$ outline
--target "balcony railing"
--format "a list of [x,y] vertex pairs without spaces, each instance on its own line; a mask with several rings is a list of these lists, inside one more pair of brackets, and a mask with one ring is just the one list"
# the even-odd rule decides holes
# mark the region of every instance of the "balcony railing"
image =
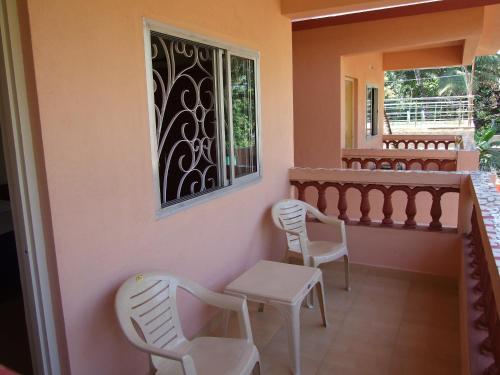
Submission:
[[472,116],[472,112],[470,102],[474,98],[467,96],[451,96],[447,97],[433,97],[411,98],[399,98],[385,99],[384,104],[384,109],[388,119],[394,126],[402,125],[406,126],[410,125],[419,126],[423,126],[436,125],[441,126],[445,125],[462,126],[467,126]]
[[[332,189],[336,190],[338,218],[349,224],[355,224],[384,227],[396,227],[406,229],[426,229],[434,231],[440,231],[444,229],[440,219],[443,213],[442,206],[442,197],[446,194],[459,194],[463,174],[433,173],[415,171],[407,172],[354,170],[294,168],[290,170],[290,182],[297,190],[297,198],[307,202],[306,189],[313,188],[317,197],[315,204],[320,211],[324,213],[328,210],[328,203],[333,203],[331,195],[327,200],[327,190]],[[416,219],[418,207],[415,199],[420,195],[432,196],[432,201],[429,213],[432,219],[428,225],[419,224]],[[359,192],[361,196],[359,211],[355,218],[350,217],[347,212],[354,211],[347,196],[348,190],[354,190]],[[379,199],[375,194],[375,190],[383,194],[382,212],[375,213],[376,219],[371,218],[371,203]],[[394,212],[393,197],[398,192],[405,193],[397,195],[399,211],[404,204],[404,214],[406,218],[402,221],[393,219]],[[399,220],[402,213],[398,211]]]
[[498,374],[500,370],[500,281],[499,277],[500,257],[500,197],[488,175],[476,173],[471,175],[469,187],[471,196],[472,206],[471,231],[464,242],[463,275],[462,286],[463,308],[466,312],[465,330],[466,334],[466,345],[469,353],[467,366],[472,374]]
[[434,149],[445,149],[447,150],[452,149],[456,150],[459,149],[463,149],[463,138],[459,135],[425,135],[417,134],[413,135],[385,134],[383,137],[384,148],[389,149],[423,149],[427,150]]
[[456,151],[446,150],[406,150],[388,149],[384,150],[372,149],[344,149],[342,152],[343,167],[349,169],[361,169],[412,170],[456,171],[458,154]]
[[[381,228],[420,230],[410,240],[418,242],[426,232],[437,232],[436,236],[452,236],[451,243],[456,243],[460,233],[464,233],[460,283],[461,337],[463,353],[463,374],[500,374],[500,199],[489,175],[478,172],[454,172],[396,171],[294,168],[289,171],[290,182],[297,198],[314,205],[322,212],[335,216],[352,226],[364,227],[385,230]],[[371,259],[387,258],[387,254],[374,246],[379,236],[362,233],[370,239],[357,248],[357,252],[367,254],[374,252]],[[450,196],[456,209],[451,209],[456,217],[453,225],[442,226],[443,199]],[[410,257],[417,257],[416,263],[422,264],[439,251],[439,247],[431,246],[431,250],[420,256],[412,253]],[[440,258],[441,267],[455,263],[457,251],[454,244],[452,251],[446,253],[447,258]],[[422,210],[432,218],[427,225],[415,217]],[[398,213],[393,204],[395,200],[399,205],[398,209],[404,211],[404,220],[394,220]],[[417,198],[421,195],[431,196],[431,204],[417,203]],[[372,201],[381,212],[375,212],[372,219]],[[358,210],[356,198],[352,194],[354,190],[360,197]],[[391,253],[392,257],[401,258],[402,254]],[[358,229],[351,227],[352,232],[361,235]],[[449,200],[444,206],[451,208]],[[392,241],[387,239],[386,247]],[[395,238],[395,232],[389,236]],[[355,242],[356,238],[350,237]]]

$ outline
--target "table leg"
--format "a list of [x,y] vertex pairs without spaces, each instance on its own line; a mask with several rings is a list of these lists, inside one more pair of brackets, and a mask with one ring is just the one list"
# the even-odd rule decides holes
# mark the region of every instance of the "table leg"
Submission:
[[324,327],[326,327],[327,323],[325,307],[324,287],[322,278],[316,283],[316,287],[320,308],[321,314],[323,322]]
[[300,314],[301,302],[295,305],[273,304],[284,316],[287,330],[288,336],[289,353],[292,364],[292,370],[295,375],[301,375],[300,347]]
[[311,288],[311,289],[305,300],[305,306],[310,309],[313,309],[314,307],[314,288]]

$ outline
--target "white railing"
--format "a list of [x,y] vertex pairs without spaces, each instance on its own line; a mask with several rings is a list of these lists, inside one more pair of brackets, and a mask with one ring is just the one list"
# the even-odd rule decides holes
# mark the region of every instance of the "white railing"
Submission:
[[467,126],[472,118],[472,104],[473,97],[465,96],[451,96],[447,97],[433,97],[411,98],[403,98],[385,99],[384,107],[387,118],[392,125],[405,125],[424,126],[430,124],[447,124],[459,126]]

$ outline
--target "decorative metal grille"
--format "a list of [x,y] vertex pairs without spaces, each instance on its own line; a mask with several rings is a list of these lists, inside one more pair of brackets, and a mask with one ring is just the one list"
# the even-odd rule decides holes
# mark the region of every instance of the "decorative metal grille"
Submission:
[[216,48],[154,32],[151,32],[152,65],[158,156],[158,168],[162,207],[168,206],[220,187],[221,180],[217,163],[219,146],[216,106],[215,62]]

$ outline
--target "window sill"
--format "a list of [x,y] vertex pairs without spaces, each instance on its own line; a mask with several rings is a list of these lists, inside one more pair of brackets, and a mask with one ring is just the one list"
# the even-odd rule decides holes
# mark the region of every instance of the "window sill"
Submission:
[[246,176],[241,178],[242,180],[234,184],[194,198],[178,203],[174,205],[158,209],[156,212],[156,220],[159,220],[185,210],[202,204],[207,202],[227,195],[258,183],[262,180],[262,176],[258,174]]

